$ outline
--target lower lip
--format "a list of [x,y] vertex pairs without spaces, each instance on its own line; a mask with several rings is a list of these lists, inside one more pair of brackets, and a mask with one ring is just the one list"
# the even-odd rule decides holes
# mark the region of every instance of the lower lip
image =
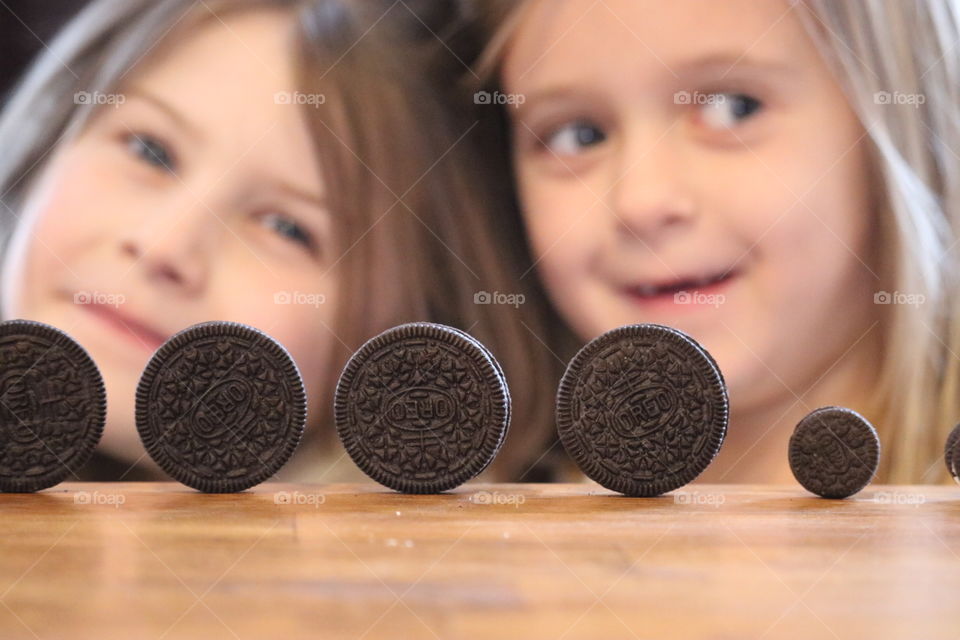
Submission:
[[99,320],[105,325],[123,336],[130,342],[151,353],[161,346],[162,342],[155,336],[142,333],[128,323],[125,324],[119,317],[111,311],[99,305],[86,305],[84,307],[88,312]]
[[668,292],[652,296],[644,296],[631,289],[625,291],[626,296],[636,305],[649,312],[661,312],[675,314],[702,311],[706,309],[717,309],[727,302],[726,295],[733,282],[738,278],[738,274],[732,274],[722,280],[700,287]]

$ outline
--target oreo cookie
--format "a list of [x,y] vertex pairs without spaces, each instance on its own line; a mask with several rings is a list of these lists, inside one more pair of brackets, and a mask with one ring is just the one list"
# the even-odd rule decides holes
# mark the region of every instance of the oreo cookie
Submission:
[[614,329],[596,338],[583,347],[570,362],[561,380],[557,395],[556,417],[560,439],[568,453],[586,475],[606,488],[631,496],[651,497],[679,488],[695,479],[714,459],[725,439],[729,417],[729,398],[722,375],[714,360],[695,340],[678,330],[655,324],[637,324]]
[[948,471],[954,479],[960,482],[960,423],[953,428],[948,436],[944,449],[944,460]]
[[789,463],[794,476],[805,489],[824,498],[842,499],[856,494],[872,480],[878,468],[880,456],[880,443],[876,430],[864,417],[851,409],[830,406],[814,410],[799,422],[789,442]]
[[274,475],[290,458],[301,440],[306,420],[306,395],[299,371],[291,356],[281,344],[257,329],[233,322],[207,322],[192,326],[174,335],[155,352],[140,378],[136,398],[136,425],[147,453],[169,476],[188,486],[207,493],[237,492],[253,487]]
[[54,486],[78,472],[86,464],[102,436],[106,417],[106,393],[103,380],[98,368],[86,350],[65,333],[52,326],[27,320],[13,320],[0,323],[0,492],[33,492]]
[[[512,398],[503,369],[499,362],[493,355],[491,351],[479,340],[467,333],[457,328],[444,325],[435,325],[433,326],[439,326],[457,332],[466,339],[470,341],[484,351],[494,365],[503,384],[503,389],[507,397],[507,414],[506,423],[508,427],[511,422],[512,410]],[[507,429],[504,428],[498,450],[502,446],[507,434]]]
[[350,457],[365,474],[386,487],[405,493],[436,493],[455,488],[479,474],[491,463],[504,441],[510,422],[511,400],[503,372],[494,356],[478,341],[457,329],[433,323],[414,323],[397,326],[367,341],[348,361],[337,384],[333,408],[339,437]]

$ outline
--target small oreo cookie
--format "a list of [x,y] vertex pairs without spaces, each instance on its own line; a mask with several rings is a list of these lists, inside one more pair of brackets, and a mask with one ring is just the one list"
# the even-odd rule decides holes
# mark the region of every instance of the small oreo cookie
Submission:
[[101,438],[106,418],[106,391],[99,369],[85,349],[65,333],[52,326],[27,320],[13,320],[0,323],[0,492],[33,492],[54,486],[79,471],[89,459]]
[[559,436],[566,450],[586,475],[605,487],[630,496],[652,497],[682,487],[702,473],[718,453],[726,434],[729,416],[729,399],[722,375],[713,359],[695,340],[678,330],[655,324],[627,325],[603,334],[583,347],[570,362],[559,386],[556,411]]
[[789,442],[789,461],[792,472],[800,484],[810,492],[825,498],[841,499],[854,495],[870,483],[878,468],[880,456],[880,441],[874,428],[866,419],[856,412],[847,408],[830,406],[814,410],[799,422]]
[[335,394],[334,411],[339,437],[350,457],[365,474],[386,487],[405,493],[436,493],[455,488],[479,474],[492,462],[505,438],[510,422],[511,401],[504,374],[492,354],[478,341],[457,329],[433,323],[412,323],[395,327],[367,341],[349,360],[340,377]]
[[948,436],[944,449],[944,460],[948,471],[957,482],[960,482],[960,423],[953,428]]
[[274,475],[292,456],[303,434],[307,412],[305,391],[297,365],[284,347],[263,332],[245,325],[231,322],[207,322],[192,326],[174,335],[156,351],[141,376],[136,394],[136,423],[142,441],[149,455],[169,476],[188,486],[207,493],[237,492],[253,487]]

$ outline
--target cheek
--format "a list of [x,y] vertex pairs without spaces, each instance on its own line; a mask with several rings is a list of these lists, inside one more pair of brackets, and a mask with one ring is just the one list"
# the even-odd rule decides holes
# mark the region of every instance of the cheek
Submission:
[[52,248],[75,244],[77,240],[93,235],[89,230],[98,228],[112,209],[113,189],[104,189],[104,185],[111,184],[111,176],[104,174],[102,152],[90,149],[79,143],[64,151],[55,158],[33,190],[25,209],[25,215],[37,221],[37,236]]
[[587,269],[591,256],[598,248],[606,213],[601,202],[581,183],[574,179],[559,181],[529,177],[521,181],[521,196],[524,222],[537,268],[548,281],[555,277],[573,278]]
[[[824,155],[822,163],[799,166],[786,175],[789,187],[781,190],[778,197],[783,200],[783,219],[776,223],[767,239],[767,257],[784,271],[781,276],[787,278],[798,288],[814,287],[823,293],[823,298],[830,299],[832,290],[845,289],[849,292],[856,279],[872,278],[870,230],[873,212],[867,175],[867,160],[865,151],[856,148],[837,163],[835,156]],[[823,169],[836,162],[828,171]]]
[[[81,247],[97,235],[91,231],[98,228],[96,219],[98,210],[102,211],[107,205],[102,197],[92,198],[83,193],[83,189],[75,189],[71,178],[59,185],[42,206],[33,213],[35,221],[30,239],[31,253],[37,255],[44,263],[61,264],[58,258],[66,262]],[[100,203],[101,207],[91,207],[93,202]]]
[[83,246],[96,241],[97,218],[109,208],[103,193],[95,189],[97,179],[89,163],[77,162],[77,155],[67,151],[54,158],[27,195],[4,262],[3,279],[5,314],[12,316],[28,316],[36,311],[35,307],[51,287],[75,285],[82,280],[84,274],[76,273],[77,263],[74,259]]

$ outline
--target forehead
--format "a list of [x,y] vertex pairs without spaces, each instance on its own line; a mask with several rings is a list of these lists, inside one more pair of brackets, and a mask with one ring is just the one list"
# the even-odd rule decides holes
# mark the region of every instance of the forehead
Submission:
[[[178,34],[152,59],[125,79],[128,87],[141,88],[160,98],[203,133],[204,139],[214,145],[231,146],[237,155],[246,155],[254,145],[257,151],[254,155],[297,166],[312,154],[301,107],[279,99],[277,94],[289,94],[296,91],[295,24],[290,13],[276,9],[250,9],[218,15],[206,15],[208,10],[201,10],[201,20]],[[299,162],[289,162],[291,155],[300,158]]]
[[624,81],[623,72],[628,71],[634,78],[653,77],[677,78],[691,65],[704,60],[731,64],[750,61],[786,66],[811,52],[811,45],[793,3],[786,0],[648,0],[532,0],[507,51],[503,73],[508,83],[521,81],[526,85],[574,80],[580,77],[609,76],[611,80]]

